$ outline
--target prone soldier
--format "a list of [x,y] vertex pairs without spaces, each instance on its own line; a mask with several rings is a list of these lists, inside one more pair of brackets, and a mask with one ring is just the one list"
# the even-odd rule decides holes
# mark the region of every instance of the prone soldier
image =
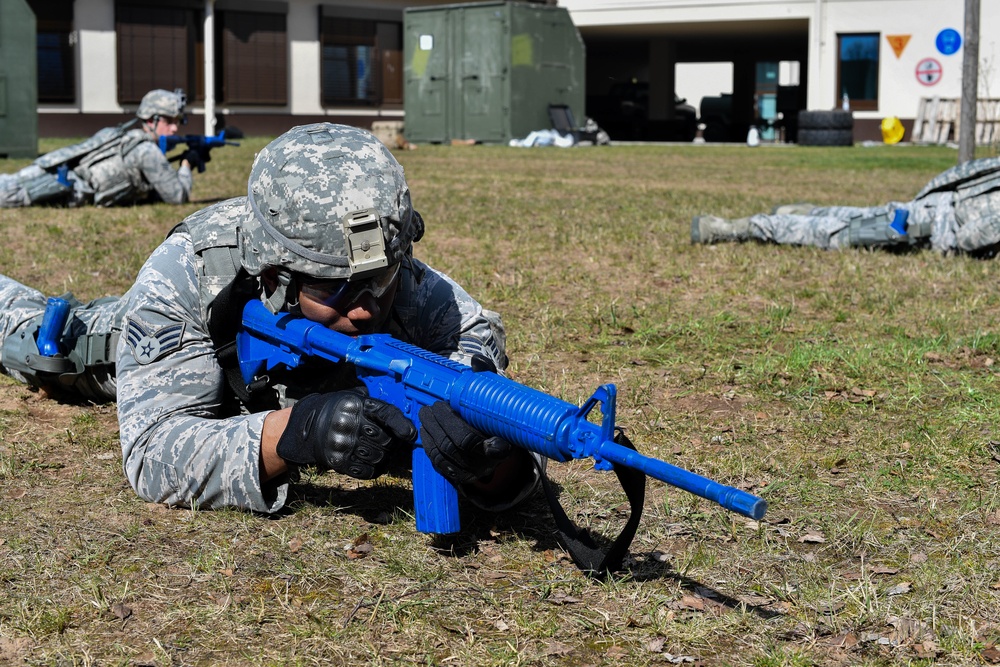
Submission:
[[795,204],[776,207],[772,213],[731,220],[710,216],[697,216],[692,220],[691,231],[692,244],[755,240],[780,244],[814,246],[826,249],[839,249],[849,247],[877,247],[901,249],[928,246],[942,253],[967,253],[978,256],[992,256],[1000,243],[1000,157],[973,160],[949,169],[935,177],[910,202],[892,202],[883,206],[867,207],[840,206],[818,207],[811,204]]
[[102,206],[129,205],[148,200],[159,200],[173,205],[189,201],[192,187],[192,166],[203,165],[196,151],[184,155],[175,171],[158,146],[159,137],[175,135],[183,122],[186,99],[183,92],[158,89],[149,92],[143,97],[136,112],[136,118],[117,126],[105,128],[81,143],[61,148],[39,157],[30,165],[12,174],[0,174],[0,208],[12,208],[36,205],[80,206],[86,204]]
[[[275,374],[260,386],[247,387],[240,377],[234,344],[243,305],[259,298],[272,312],[293,312],[347,335],[382,332],[457,361],[500,372],[507,366],[503,325],[498,315],[486,310],[451,279],[413,257],[412,246],[423,235],[424,222],[413,208],[401,165],[373,135],[357,128],[323,123],[293,128],[260,151],[251,169],[247,195],[214,204],[186,218],[149,257],[125,296],[75,305],[62,332],[66,368],[53,374],[45,364],[31,364],[46,302],[41,293],[0,275],[0,370],[24,382],[97,400],[117,400],[124,470],[137,495],[149,501],[202,508],[234,507],[273,514],[285,505],[291,471],[305,464],[360,478],[372,478],[385,473],[396,450],[409,451],[418,433],[396,407],[367,396],[352,371],[331,365]],[[476,505],[493,510],[508,508],[534,491],[543,471],[538,458],[497,438],[485,438],[468,425],[443,402],[421,412],[423,445],[436,468]]]

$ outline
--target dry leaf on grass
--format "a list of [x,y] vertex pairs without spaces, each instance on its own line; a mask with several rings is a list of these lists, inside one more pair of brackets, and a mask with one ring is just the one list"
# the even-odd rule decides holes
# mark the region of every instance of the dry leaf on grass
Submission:
[[683,595],[681,599],[672,605],[679,609],[688,609],[698,611],[704,611],[705,607],[704,600],[698,597],[689,595]]
[[917,658],[924,659],[934,659],[941,653],[940,649],[934,641],[927,640],[916,644],[912,647]]
[[820,532],[811,530],[798,538],[798,542],[803,543],[826,543],[826,538]]
[[658,653],[662,653],[665,643],[665,638],[661,637],[656,637],[646,643],[645,647],[649,652]]
[[991,664],[1000,664],[1000,651],[996,647],[991,645],[983,649],[980,654],[984,661]]
[[564,656],[573,652],[573,647],[558,641],[552,640],[547,643],[545,654],[548,656]]
[[903,582],[890,588],[886,591],[886,595],[891,596],[905,594],[910,592],[912,587],[912,582]]
[[362,558],[368,555],[373,551],[374,547],[370,540],[369,533],[364,533],[355,539],[346,549],[346,554],[349,559],[353,559]]
[[132,609],[124,604],[122,603],[116,603],[111,606],[111,610],[115,617],[121,620],[127,620],[132,614]]
[[568,595],[562,592],[557,591],[548,597],[547,601],[552,604],[558,605],[573,604],[582,602],[581,599]]

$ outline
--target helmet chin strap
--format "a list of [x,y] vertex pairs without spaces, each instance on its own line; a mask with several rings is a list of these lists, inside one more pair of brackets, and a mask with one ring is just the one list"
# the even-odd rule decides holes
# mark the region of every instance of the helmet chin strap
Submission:
[[268,289],[262,289],[263,301],[265,305],[272,314],[277,314],[281,312],[294,312],[298,307],[298,287],[292,273],[284,269],[278,269],[276,273],[276,286],[268,295]]

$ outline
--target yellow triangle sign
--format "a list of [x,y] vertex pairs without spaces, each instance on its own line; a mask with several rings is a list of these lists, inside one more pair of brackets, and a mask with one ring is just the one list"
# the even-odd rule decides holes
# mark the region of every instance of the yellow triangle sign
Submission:
[[900,58],[903,51],[910,40],[911,35],[887,35],[886,38],[893,50],[897,58]]

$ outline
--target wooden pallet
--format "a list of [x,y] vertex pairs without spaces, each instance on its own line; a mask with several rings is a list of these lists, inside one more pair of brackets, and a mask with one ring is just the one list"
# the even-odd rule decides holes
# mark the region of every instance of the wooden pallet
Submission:
[[[911,134],[911,141],[915,143],[934,144],[943,144],[959,141],[961,100],[957,98],[921,98]],[[990,145],[1000,142],[1000,99],[994,98],[978,99],[977,107],[975,139],[976,145]]]

